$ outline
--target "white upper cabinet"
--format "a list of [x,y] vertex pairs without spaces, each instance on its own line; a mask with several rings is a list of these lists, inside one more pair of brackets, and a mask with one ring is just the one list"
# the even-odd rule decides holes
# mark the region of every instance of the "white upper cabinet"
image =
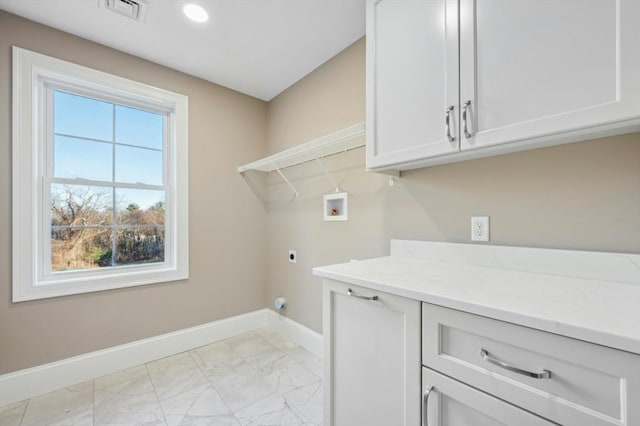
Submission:
[[[639,0],[370,0],[367,5],[367,167],[371,169],[406,169],[569,142],[640,130],[640,25],[636,24],[640,13]],[[446,124],[446,113],[451,107],[448,128]]]
[[[458,0],[377,0],[367,4],[367,167],[372,168],[410,161],[414,159],[454,152],[459,149],[458,118],[459,90],[458,77]],[[449,118],[449,138],[447,134],[447,114]]]
[[460,0],[460,22],[461,104],[469,103],[467,120],[470,137],[461,138],[461,150],[571,132],[637,118],[640,112],[640,33],[638,23],[640,4],[637,0]]

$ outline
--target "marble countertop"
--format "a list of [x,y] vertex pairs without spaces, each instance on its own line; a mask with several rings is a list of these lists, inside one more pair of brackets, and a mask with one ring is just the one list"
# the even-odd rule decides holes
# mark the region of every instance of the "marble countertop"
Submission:
[[[416,256],[404,250],[393,250],[393,243],[391,256],[314,268],[315,275],[443,306],[616,348],[640,354],[640,286],[635,277],[631,280],[612,281],[581,276],[543,272],[516,270],[503,266],[480,264],[460,260],[449,262],[429,256]],[[525,249],[525,253],[535,261],[536,251],[545,249]],[[568,252],[557,251],[561,255],[579,253],[578,257],[594,253],[586,252]],[[608,261],[614,255],[603,254]],[[637,262],[636,255],[630,255],[633,262]],[[509,247],[505,252],[512,253]]]

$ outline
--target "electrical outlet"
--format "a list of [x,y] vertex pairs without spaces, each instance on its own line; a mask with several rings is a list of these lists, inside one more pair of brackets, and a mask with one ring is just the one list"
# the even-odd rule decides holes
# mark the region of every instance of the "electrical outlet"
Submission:
[[489,241],[489,216],[481,216],[477,217],[471,217],[471,241]]
[[297,259],[297,255],[295,250],[289,250],[289,262],[292,263],[296,263]]

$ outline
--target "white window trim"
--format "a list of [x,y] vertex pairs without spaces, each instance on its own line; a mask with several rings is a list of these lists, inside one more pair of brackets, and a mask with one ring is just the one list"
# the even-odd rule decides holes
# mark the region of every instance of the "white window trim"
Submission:
[[[13,59],[12,175],[13,183],[12,207],[13,223],[13,284],[12,301],[16,302],[186,279],[188,279],[188,97],[13,46]],[[47,128],[39,125],[46,107],[46,84],[62,87],[66,85],[85,87],[107,99],[117,102],[125,98],[130,106],[133,99],[141,108],[168,111],[168,117],[165,121],[166,130],[175,143],[168,143],[165,160],[171,173],[167,175],[166,232],[168,231],[165,262],[153,264],[68,272],[52,274],[43,268],[44,249],[41,234],[50,232],[49,224],[44,222],[48,214],[43,205],[43,172],[47,158]]]

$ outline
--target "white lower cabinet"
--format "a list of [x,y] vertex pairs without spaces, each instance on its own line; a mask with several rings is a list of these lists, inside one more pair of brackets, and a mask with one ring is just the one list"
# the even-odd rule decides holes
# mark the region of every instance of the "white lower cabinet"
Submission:
[[422,328],[423,364],[428,367],[531,412],[566,426],[593,426],[640,425],[640,356],[635,354],[489,318],[423,302]]
[[533,426],[551,426],[555,424],[501,400],[427,368],[423,368],[423,425],[428,426]]
[[504,425],[625,426],[640,426],[640,355],[502,321],[362,287],[326,279],[323,286],[324,342],[324,421],[327,426],[466,426]]
[[324,424],[334,426],[417,426],[420,422],[420,314],[421,307],[419,301],[325,279],[323,286],[324,334],[324,401]]

